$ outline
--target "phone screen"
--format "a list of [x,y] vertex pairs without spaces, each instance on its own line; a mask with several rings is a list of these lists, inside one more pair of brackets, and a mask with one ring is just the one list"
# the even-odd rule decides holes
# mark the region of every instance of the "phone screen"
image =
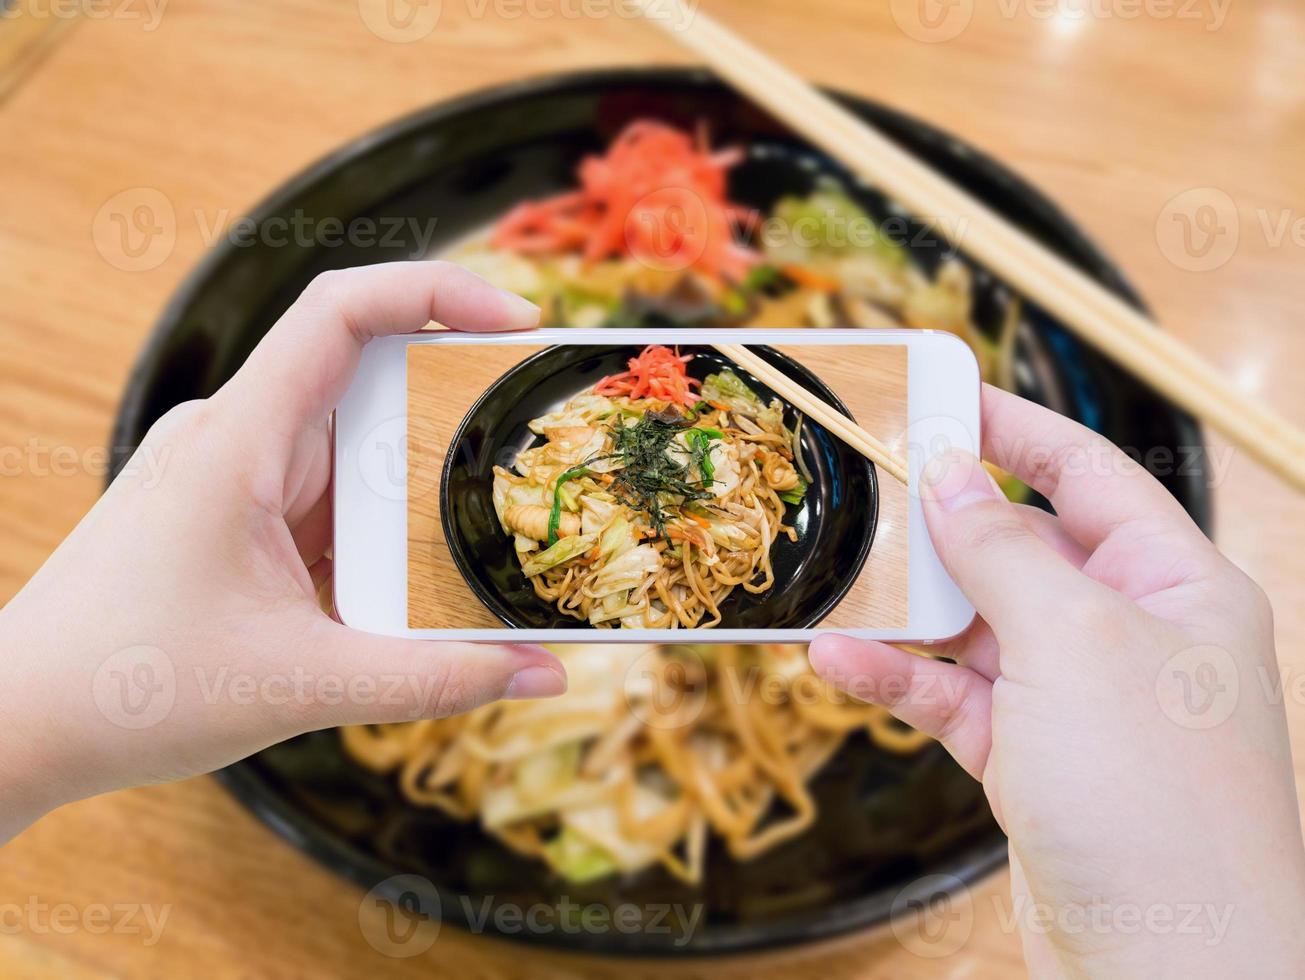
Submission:
[[418,629],[805,629],[905,629],[908,618],[908,487],[836,432],[829,410],[851,419],[891,456],[905,455],[908,420],[908,346],[891,344],[749,345],[742,349],[709,345],[547,344],[523,339],[520,344],[411,344],[407,349],[407,504],[408,626]]

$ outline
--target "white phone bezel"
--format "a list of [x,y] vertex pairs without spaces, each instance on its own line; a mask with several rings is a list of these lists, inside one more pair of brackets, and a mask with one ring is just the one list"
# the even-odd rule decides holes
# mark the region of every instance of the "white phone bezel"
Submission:
[[365,347],[355,378],[337,409],[334,422],[334,602],[341,621],[354,628],[380,634],[422,638],[504,642],[806,642],[822,631],[900,642],[932,643],[959,634],[971,622],[975,611],[943,569],[927,533],[917,491],[919,474],[927,459],[948,445],[978,454],[980,379],[974,355],[962,340],[947,332],[920,330],[729,330],[728,341],[741,344],[900,345],[908,346],[908,623],[905,629],[658,630],[532,630],[509,628],[458,630],[408,628],[406,436],[406,350],[409,344],[699,344],[722,335],[698,329],[564,329],[504,334],[425,333],[376,339]]

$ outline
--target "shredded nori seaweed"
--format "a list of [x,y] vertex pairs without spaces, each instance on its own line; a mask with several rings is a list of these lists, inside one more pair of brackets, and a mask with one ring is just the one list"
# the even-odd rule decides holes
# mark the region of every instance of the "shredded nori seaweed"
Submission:
[[618,415],[611,431],[615,451],[609,456],[621,459],[622,469],[613,474],[612,491],[622,503],[648,514],[658,535],[665,536],[665,515],[663,511],[663,498],[667,496],[679,497],[684,502],[709,499],[712,495],[708,488],[712,481],[691,481],[691,468],[702,471],[703,454],[709,452],[707,440],[697,440],[691,446],[691,459],[687,462],[680,462],[668,451],[676,435],[692,426],[692,416],[686,417],[674,408],[659,412],[647,412],[634,424],[627,426]]

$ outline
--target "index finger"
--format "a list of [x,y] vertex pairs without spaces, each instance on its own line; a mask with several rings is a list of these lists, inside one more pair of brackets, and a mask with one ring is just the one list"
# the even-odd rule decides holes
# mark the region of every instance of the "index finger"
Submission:
[[1072,420],[1018,396],[985,384],[982,391],[983,457],[1015,475],[1050,500],[1063,526],[1075,540],[1091,551],[1118,529],[1140,522],[1202,534],[1178,501],[1144,468],[1103,436]]
[[433,321],[455,330],[484,332],[528,329],[538,325],[540,309],[520,296],[498,289],[466,269],[441,260],[387,263],[329,272],[317,277],[263,338],[230,384],[260,426],[282,422],[293,432],[310,423],[323,421],[339,402],[355,372],[365,343],[377,337],[415,332]]

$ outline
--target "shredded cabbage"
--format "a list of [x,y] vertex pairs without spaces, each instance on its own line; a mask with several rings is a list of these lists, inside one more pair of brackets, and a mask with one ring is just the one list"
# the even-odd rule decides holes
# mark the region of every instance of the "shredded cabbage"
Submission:
[[573,883],[582,883],[613,874],[619,870],[611,856],[570,829],[564,827],[556,837],[543,846],[543,855],[556,872]]
[[754,411],[761,403],[759,396],[748,387],[732,370],[727,368],[718,373],[710,375],[704,380],[700,390],[701,397],[707,402],[717,402],[746,411]]
[[523,564],[522,571],[528,577],[533,577],[548,569],[586,553],[594,546],[598,538],[598,534],[580,534],[561,538],[553,545]]
[[549,798],[570,784],[578,773],[582,742],[573,741],[549,749],[531,754],[518,762],[514,777],[515,785],[520,799],[525,803],[534,803]]
[[601,536],[599,544],[600,555],[605,558],[610,559],[618,556],[635,547],[636,543],[632,526],[628,520],[622,515],[617,515]]
[[603,596],[611,593],[635,588],[641,584],[646,576],[656,574],[661,564],[661,557],[652,545],[640,545],[622,553],[607,562],[594,580],[593,593],[597,596]]
[[544,435],[546,429],[569,426],[589,426],[612,411],[613,407],[611,400],[604,396],[588,393],[574,397],[562,408],[530,421],[529,428],[538,435]]

